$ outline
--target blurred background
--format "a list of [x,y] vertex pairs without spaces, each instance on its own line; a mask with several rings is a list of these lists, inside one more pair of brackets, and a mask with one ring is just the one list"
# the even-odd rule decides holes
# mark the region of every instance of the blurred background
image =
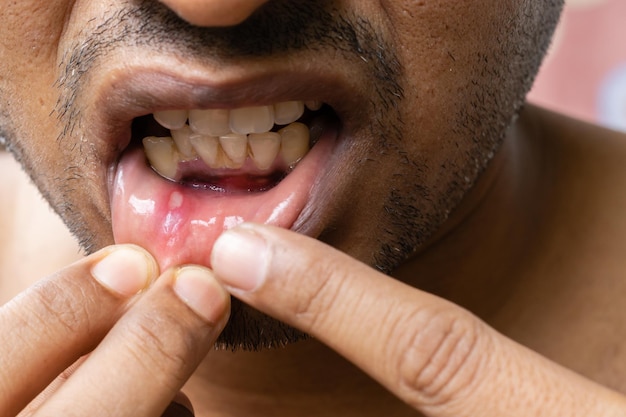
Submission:
[[552,46],[529,97],[531,102],[592,122],[596,122],[615,129],[626,131],[626,0],[566,0],[566,8]]

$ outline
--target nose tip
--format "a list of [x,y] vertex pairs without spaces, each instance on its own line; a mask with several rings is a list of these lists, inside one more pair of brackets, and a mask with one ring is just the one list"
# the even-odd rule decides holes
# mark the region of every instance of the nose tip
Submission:
[[185,20],[191,24],[198,26],[230,26],[238,24],[245,20],[257,9],[269,0],[159,0]]

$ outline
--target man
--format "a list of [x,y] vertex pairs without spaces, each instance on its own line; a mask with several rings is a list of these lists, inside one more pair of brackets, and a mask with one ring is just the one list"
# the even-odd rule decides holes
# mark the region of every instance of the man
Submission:
[[[197,416],[287,415],[484,416],[624,415],[622,333],[626,324],[621,308],[626,197],[624,137],[522,104],[563,6],[559,0],[411,1],[162,0],[90,1],[3,1],[0,77],[1,126],[8,146],[90,255],[26,290],[1,310],[0,415],[69,415],[136,416],[189,415],[192,403]],[[219,346],[262,350],[210,351],[215,341]]]

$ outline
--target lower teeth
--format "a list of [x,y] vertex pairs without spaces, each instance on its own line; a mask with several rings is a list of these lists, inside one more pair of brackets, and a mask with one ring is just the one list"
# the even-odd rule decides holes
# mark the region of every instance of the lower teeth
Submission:
[[202,135],[195,133],[186,125],[179,129],[171,130],[171,136],[161,137],[150,136],[143,139],[143,143],[146,156],[153,169],[162,176],[173,181],[180,181],[182,176],[178,169],[182,162],[192,162],[201,160],[205,166],[211,169],[241,169],[249,158],[257,170],[267,173],[279,166],[285,169],[292,167],[305,156],[309,149],[310,134],[307,126],[298,122],[294,122],[276,132],[272,132],[244,135],[231,133],[218,137]]

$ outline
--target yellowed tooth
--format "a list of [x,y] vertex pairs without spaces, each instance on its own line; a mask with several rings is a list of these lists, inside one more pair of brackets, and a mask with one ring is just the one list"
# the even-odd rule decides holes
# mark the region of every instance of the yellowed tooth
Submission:
[[195,151],[190,141],[190,137],[193,133],[189,126],[185,125],[181,129],[171,130],[172,137],[181,156],[185,160],[189,160],[193,159],[197,156]]
[[278,131],[281,137],[281,155],[287,166],[292,166],[305,156],[309,149],[309,130],[307,126],[301,123],[295,122]]
[[301,101],[290,101],[274,104],[274,110],[275,124],[282,125],[287,125],[296,121],[303,115],[304,111],[304,103]]
[[175,149],[175,145],[173,139],[170,137],[156,137],[152,136],[143,139],[144,150],[147,158],[153,168],[163,177],[174,180],[178,171],[179,156]]
[[230,111],[230,128],[233,133],[236,133],[246,135],[250,133],[262,133],[270,131],[274,124],[274,110],[273,106],[261,106],[257,107],[250,107],[234,109]]
[[217,137],[230,133],[231,133],[230,124],[230,111],[226,109],[208,109],[204,110],[191,110],[189,113],[189,123],[191,128],[195,133],[199,133],[205,135]]
[[166,110],[164,111],[155,112],[153,116],[158,123],[164,127],[168,129],[179,129],[185,125],[188,117],[188,110]]
[[212,168],[221,168],[221,164],[219,161],[219,139],[215,137],[197,134],[193,134],[188,138],[191,144],[200,158],[203,160],[206,165]]
[[248,135],[248,141],[253,161],[258,169],[265,170],[271,168],[279,152],[281,143],[281,135],[275,132],[266,132],[268,133],[252,134]]
[[307,109],[312,110],[310,111],[315,111],[319,110],[322,106],[322,102],[313,100],[312,100],[304,102],[304,103]]
[[225,155],[232,161],[232,165],[228,166],[231,168],[241,168],[247,157],[247,148],[248,140],[246,135],[231,133],[231,134],[220,136],[219,141]]

